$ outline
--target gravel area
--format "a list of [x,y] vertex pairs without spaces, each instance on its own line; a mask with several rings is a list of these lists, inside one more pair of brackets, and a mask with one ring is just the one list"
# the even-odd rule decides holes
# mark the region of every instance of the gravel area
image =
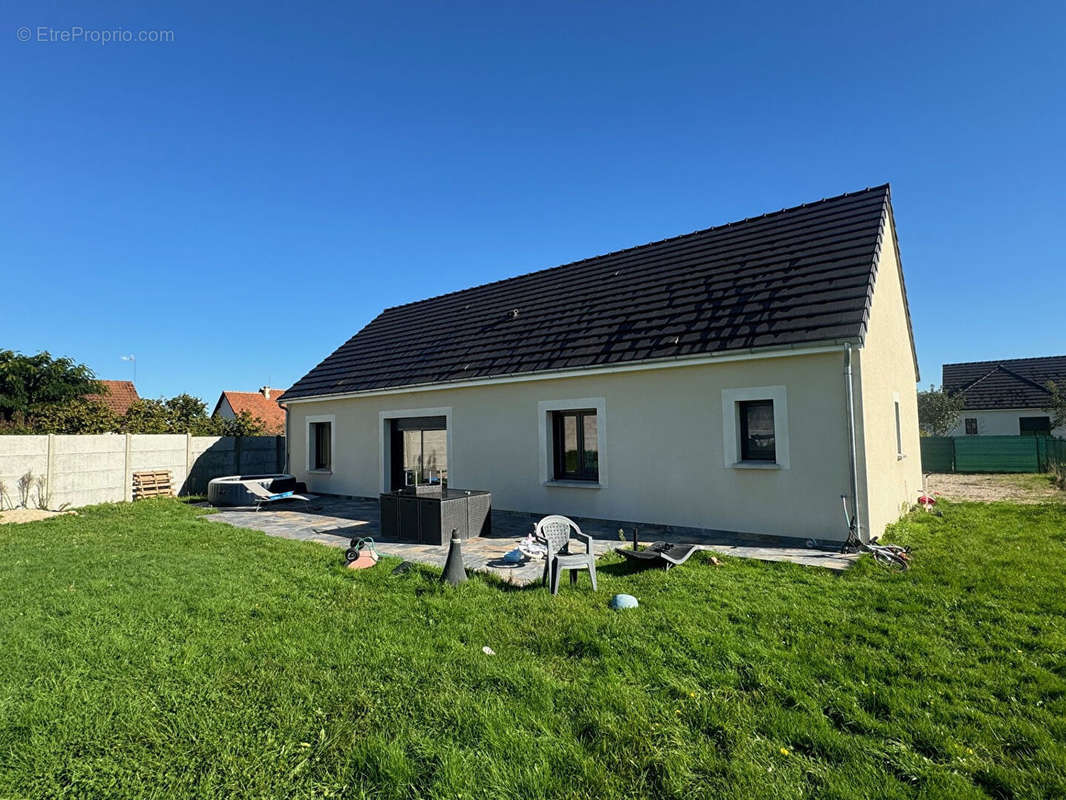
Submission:
[[0,512],[0,524],[31,522],[63,514],[74,514],[77,512],[71,511],[54,511],[38,509],[18,508],[19,509],[7,510]]
[[1021,503],[1039,503],[1057,500],[1066,502],[1066,493],[1054,487],[1048,476],[1036,474],[930,474],[927,478],[927,490],[941,493],[947,499],[985,502],[1006,501]]

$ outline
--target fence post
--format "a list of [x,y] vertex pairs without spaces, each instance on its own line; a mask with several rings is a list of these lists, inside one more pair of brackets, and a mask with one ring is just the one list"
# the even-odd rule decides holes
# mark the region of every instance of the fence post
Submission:
[[124,481],[123,497],[126,502],[132,502],[132,461],[131,457],[132,445],[132,434],[126,432],[125,437]]
[[47,506],[47,501],[51,496],[53,485],[53,477],[55,470],[55,434],[47,434],[47,454],[45,478],[45,485],[43,497],[38,498],[40,503]]
[[191,471],[192,467],[191,454],[191,450],[192,436],[190,432],[186,432],[185,455],[185,477],[184,484],[185,494],[192,493],[192,488]]
[[234,459],[235,465],[234,470],[234,474],[239,475],[241,474],[241,465],[242,437],[237,435],[234,439]]
[[285,452],[284,444],[285,438],[282,436],[275,436],[276,450],[276,457],[275,462],[276,472],[281,473],[285,472],[285,462],[284,464]]

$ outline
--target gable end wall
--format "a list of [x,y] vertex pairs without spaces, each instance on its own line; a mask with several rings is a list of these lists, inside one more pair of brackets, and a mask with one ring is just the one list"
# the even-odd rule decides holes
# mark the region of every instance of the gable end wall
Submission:
[[[886,214],[866,338],[855,359],[858,366],[857,392],[858,404],[857,421],[858,473],[864,531],[867,536],[881,536],[886,525],[895,521],[916,502],[922,481],[917,405],[917,376],[904,297],[904,287],[896,247],[891,214]],[[894,401],[899,395],[903,458],[898,457]]]

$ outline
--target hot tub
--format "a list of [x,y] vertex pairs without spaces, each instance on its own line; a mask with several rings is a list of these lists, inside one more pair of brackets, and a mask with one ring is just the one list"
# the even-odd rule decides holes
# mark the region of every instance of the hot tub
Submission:
[[208,501],[214,506],[255,506],[262,500],[248,490],[243,481],[255,481],[272,493],[277,494],[294,491],[296,487],[295,475],[287,474],[241,475],[220,477],[210,480],[208,484]]
[[385,540],[409,541],[430,545],[449,546],[453,530],[460,540],[491,535],[491,494],[487,491],[421,486],[380,494],[380,536]]

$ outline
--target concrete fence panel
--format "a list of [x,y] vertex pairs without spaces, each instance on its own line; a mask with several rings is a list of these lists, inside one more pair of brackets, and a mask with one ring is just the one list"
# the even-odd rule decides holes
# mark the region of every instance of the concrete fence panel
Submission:
[[190,461],[192,468],[185,484],[182,488],[182,494],[206,494],[208,480],[224,475],[239,474],[235,463],[235,437],[191,437],[190,446]]
[[[46,474],[48,466],[48,436],[3,436],[0,445],[0,480],[6,489],[3,500],[6,508],[19,501],[17,485],[19,478],[29,472],[36,476]],[[36,489],[31,489],[31,497],[35,497]]]
[[126,455],[125,450],[126,436],[118,434],[97,435],[57,435],[52,437],[52,456],[50,472],[44,473],[49,479],[49,506],[55,509],[64,505],[79,506],[102,502],[115,502],[124,500],[124,488]]
[[17,486],[19,479],[30,472],[35,479],[26,499],[31,508],[38,504],[37,478],[44,477],[43,493],[50,508],[132,500],[132,476],[135,471],[170,470],[175,491],[181,494],[204,494],[210,478],[233,474],[276,473],[285,469],[285,437],[198,437],[166,434],[157,435],[103,434],[82,435],[0,436],[0,479],[5,487],[3,507],[8,508],[22,501]]
[[187,435],[178,434],[174,435],[164,434],[160,435],[133,435],[131,438],[130,473],[153,470],[167,470],[171,471],[172,485],[177,492],[185,485],[188,469],[186,449]]
[[242,441],[242,445],[240,453],[240,468],[237,472],[246,474],[278,472],[283,467],[284,449],[280,449],[281,464],[279,464],[279,449],[277,445],[277,437],[244,437]]

